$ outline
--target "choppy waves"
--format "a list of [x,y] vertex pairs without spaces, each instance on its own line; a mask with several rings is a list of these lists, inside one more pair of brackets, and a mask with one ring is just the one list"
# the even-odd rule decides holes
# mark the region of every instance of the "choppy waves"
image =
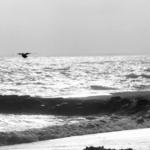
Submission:
[[36,115],[18,114],[0,114],[0,132],[7,132],[18,131],[22,131],[32,129],[48,127],[53,126],[59,126],[67,124],[72,124],[81,122],[87,120],[83,117],[73,117],[75,116],[69,117],[62,116],[46,115]]
[[26,95],[46,97],[58,97],[76,95],[85,95],[85,94],[89,95],[100,94],[104,90],[109,92],[111,90],[115,91],[134,90],[149,90],[150,80],[149,68],[150,62],[150,56],[105,56],[101,57],[36,57],[30,58],[25,60],[18,57],[14,58],[0,58],[0,95]]
[[149,79],[150,77],[150,75],[148,74],[136,74],[132,73],[125,76],[128,78],[141,78],[139,77],[144,78],[145,78]]

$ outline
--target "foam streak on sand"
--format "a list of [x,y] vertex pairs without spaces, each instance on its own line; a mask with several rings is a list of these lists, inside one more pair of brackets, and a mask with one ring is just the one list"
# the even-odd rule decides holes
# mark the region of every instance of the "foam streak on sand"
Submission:
[[49,150],[47,149],[54,150],[82,150],[87,146],[104,146],[107,148],[114,148],[118,149],[123,148],[132,148],[135,150],[149,150],[150,148],[150,129],[146,128],[148,129],[143,129],[131,130],[114,132],[98,134],[94,134],[81,136],[77,136],[59,139],[32,143],[28,144],[21,144],[10,146],[6,146],[0,147],[0,150]]

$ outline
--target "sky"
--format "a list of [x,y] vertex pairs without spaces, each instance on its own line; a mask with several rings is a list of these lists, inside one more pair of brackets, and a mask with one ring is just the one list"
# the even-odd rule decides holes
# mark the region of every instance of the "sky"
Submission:
[[134,54],[150,54],[150,0],[0,0],[0,56],[15,56],[17,52],[31,52],[35,55],[40,56],[77,56],[100,55]]

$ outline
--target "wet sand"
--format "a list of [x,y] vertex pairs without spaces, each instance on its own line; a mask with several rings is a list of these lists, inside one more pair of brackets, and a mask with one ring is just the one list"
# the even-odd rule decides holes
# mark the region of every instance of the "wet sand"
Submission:
[[99,146],[103,146],[106,148],[114,148],[119,149],[124,148],[132,148],[135,150],[149,150],[150,146],[150,129],[146,128],[148,129],[132,130],[122,131],[105,133],[99,134],[95,134],[79,136],[75,136],[66,138],[51,140],[44,141],[31,143],[29,144],[21,144],[10,146],[4,146],[0,147],[0,150],[49,150],[47,149],[54,150],[82,150],[87,146],[93,146],[97,147]]

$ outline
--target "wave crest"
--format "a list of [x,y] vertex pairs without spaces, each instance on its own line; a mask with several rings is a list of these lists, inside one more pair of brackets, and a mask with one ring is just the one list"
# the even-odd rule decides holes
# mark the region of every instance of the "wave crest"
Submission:
[[102,97],[103,96],[98,97],[82,98],[42,98],[38,97],[22,96],[11,95],[7,96],[0,96],[0,112],[3,113],[18,113],[45,114],[51,114],[72,115],[86,115],[100,113],[111,113],[120,112],[120,111],[125,113],[136,112],[134,113],[139,112],[144,110],[146,111],[150,109],[150,99],[149,101],[150,92],[141,94],[143,93],[138,92],[139,95],[135,96],[133,96],[137,94],[135,93],[124,93],[125,96],[121,96],[121,94],[112,94],[112,96]]

